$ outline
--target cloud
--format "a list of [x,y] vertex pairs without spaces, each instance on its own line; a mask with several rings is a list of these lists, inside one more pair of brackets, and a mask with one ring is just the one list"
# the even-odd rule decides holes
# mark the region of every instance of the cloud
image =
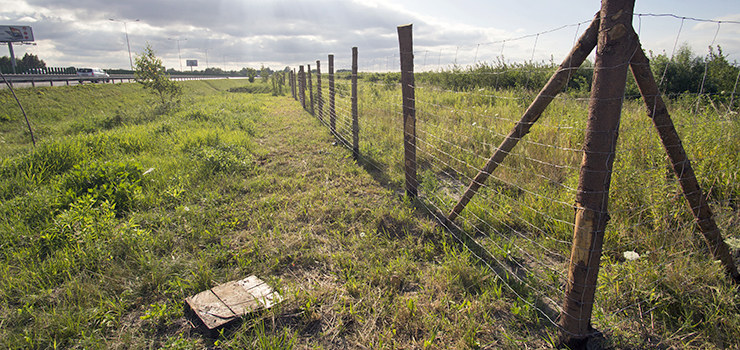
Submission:
[[396,25],[413,22],[422,38],[419,42],[422,46],[454,45],[462,36],[471,41],[490,40],[494,33],[490,30],[454,23],[448,23],[408,11],[395,4],[381,1],[344,1],[340,0],[294,1],[281,0],[265,1],[220,0],[209,2],[190,0],[169,1],[131,0],[124,2],[110,2],[106,0],[27,0],[3,15],[11,22],[33,24],[38,46],[28,51],[41,52],[55,59],[50,65],[84,64],[106,67],[128,67],[127,50],[123,24],[108,20],[129,21],[126,25],[132,52],[140,52],[145,43],[150,43],[168,66],[177,66],[177,43],[166,38],[188,38],[179,44],[182,58],[199,59],[205,63],[207,50],[209,65],[234,65],[254,64],[258,62],[278,62],[285,65],[293,65],[325,58],[328,53],[335,53],[339,62],[345,56],[349,56],[353,46],[360,46],[360,59],[369,60],[385,56],[397,49]]
[[[445,67],[453,63],[470,64],[479,61],[493,62],[501,55],[512,61],[561,59],[569,50],[574,38],[588,25],[566,27],[556,32],[512,40],[518,37],[565,24],[549,14],[531,11],[520,21],[514,21],[511,14],[522,15],[522,7],[513,3],[466,5],[466,0],[391,1],[387,0],[325,0],[307,1],[285,0],[133,0],[124,1],[94,0],[0,0],[0,19],[9,24],[30,24],[33,28],[38,46],[19,46],[15,52],[20,55],[25,51],[37,54],[51,66],[87,65],[108,68],[124,68],[129,66],[126,31],[133,54],[140,52],[147,43],[151,44],[167,67],[179,67],[177,42],[167,38],[188,38],[179,42],[182,59],[198,59],[201,66],[225,66],[234,70],[237,65],[257,67],[262,63],[285,67],[325,60],[328,53],[335,54],[338,65],[347,63],[353,46],[358,46],[361,67],[397,68],[397,64],[389,64],[390,57],[397,57],[398,44],[396,26],[413,22],[417,63],[428,67]],[[658,51],[673,44],[680,19],[670,19],[667,26],[656,25],[643,38],[643,46]],[[706,47],[713,38],[712,23],[684,27],[683,35],[697,51]],[[718,40],[726,54],[740,54],[739,25],[723,25]],[[574,12],[582,13],[582,20],[590,20],[595,12],[594,5],[584,0],[582,6],[574,6]],[[643,29],[664,19],[642,18]],[[488,10],[496,6],[495,18],[488,13],[477,13],[477,7]],[[497,28],[496,23],[515,23],[508,28]],[[736,19],[738,15],[723,15],[725,20]],[[120,21],[140,21],[126,23],[112,22],[110,18]],[[488,17],[493,25],[483,24]],[[455,17],[460,12],[467,17]]]

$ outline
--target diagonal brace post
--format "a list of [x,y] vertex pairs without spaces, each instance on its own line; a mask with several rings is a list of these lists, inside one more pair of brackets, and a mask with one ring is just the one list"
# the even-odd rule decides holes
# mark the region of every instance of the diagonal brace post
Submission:
[[682,190],[699,228],[707,243],[714,259],[720,260],[727,274],[736,284],[740,284],[740,277],[732,255],[719,230],[697,180],[694,172],[681,141],[661,96],[651,70],[649,60],[640,47],[632,58],[630,64],[632,72],[648,111],[648,115],[651,119],[658,133]]
[[539,118],[546,108],[555,97],[565,86],[572,75],[572,71],[578,69],[592,51],[596,45],[600,20],[598,12],[590,25],[582,35],[567,57],[563,61],[560,66],[527,109],[521,119],[516,124],[499,146],[483,168],[474,178],[454,208],[448,215],[447,220],[451,222],[455,220],[491,174],[525,135],[529,133],[531,127]]

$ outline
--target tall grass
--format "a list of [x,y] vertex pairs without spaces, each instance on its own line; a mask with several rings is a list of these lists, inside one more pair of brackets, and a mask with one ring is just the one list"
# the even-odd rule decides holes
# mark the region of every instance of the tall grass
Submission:
[[[0,307],[0,344],[7,348],[282,348],[286,349],[403,348],[543,348],[551,345],[573,227],[571,221],[587,102],[576,88],[555,102],[474,199],[461,217],[459,230],[443,231],[427,210],[446,213],[533,97],[516,90],[493,90],[483,87],[462,94],[424,83],[417,91],[420,201],[396,196],[404,188],[400,93],[394,76],[375,75],[376,82],[360,85],[360,160],[354,161],[350,151],[331,145],[337,140],[289,98],[241,92],[242,81],[214,80],[185,83],[182,104],[160,109],[134,84],[26,89],[19,92],[41,137],[38,148],[32,147],[8,98],[0,99],[5,116],[0,123]],[[651,125],[638,101],[626,101],[612,190],[611,211],[593,323],[607,334],[602,346],[615,348],[726,348],[740,342],[736,289],[725,280],[695,230]],[[725,235],[737,239],[737,120],[731,115],[718,115],[709,103],[698,113],[690,112],[697,100],[677,98],[669,106]],[[182,299],[218,284],[255,273],[286,297],[284,302],[214,333],[198,331],[184,312]],[[338,79],[338,132],[347,139],[348,86],[346,79]],[[639,252],[639,260],[626,260],[624,251]]]
[[[696,226],[651,121],[647,118],[642,99],[626,99],[624,105],[609,204],[611,219],[607,227],[594,320],[595,326],[623,338],[615,344],[641,344],[649,338],[630,339],[637,327],[645,334],[660,334],[660,343],[699,346],[718,334],[725,339],[737,339],[738,325],[729,302],[737,294],[714,260]],[[551,317],[546,322],[553,322],[562,294],[573,231],[573,202],[575,198],[587,112],[587,90],[577,87],[555,100],[535,126],[491,176],[458,220],[463,235],[456,237],[462,242],[475,242],[470,251],[483,248],[479,262],[487,266],[523,298],[533,298],[528,305]],[[515,82],[509,90],[494,87],[498,72],[493,67],[483,66],[418,74],[416,91],[417,161],[422,197],[431,210],[446,215],[534,97]],[[697,111],[697,95],[688,94],[669,98],[669,109],[724,235],[733,243],[738,237],[736,203],[740,189],[737,173],[740,119],[704,99]],[[400,190],[403,186],[403,163],[400,88],[393,80],[374,73],[360,87],[360,147],[363,159],[383,173]],[[641,256],[635,261],[626,259],[624,253],[635,251]],[[703,308],[711,303],[711,315]],[[342,107],[350,102],[341,100],[337,105]],[[341,107],[340,118],[348,118]],[[724,328],[713,328],[720,321]],[[645,331],[647,317],[650,331]]]

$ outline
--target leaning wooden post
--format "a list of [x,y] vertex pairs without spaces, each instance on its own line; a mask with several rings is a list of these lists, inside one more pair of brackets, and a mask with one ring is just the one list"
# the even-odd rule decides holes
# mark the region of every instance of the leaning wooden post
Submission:
[[305,75],[304,66],[300,64],[299,68],[298,79],[299,95],[301,104],[304,109],[306,108],[305,93]]
[[549,104],[568,82],[573,70],[578,69],[596,45],[600,20],[598,13],[590,25],[580,38],[569,54],[562,62],[558,70],[554,73],[535,99],[499,146],[483,168],[471,182],[467,189],[446,219],[451,222],[455,220],[490,175],[503,161],[520,140],[529,133],[530,129],[539,118]]
[[639,47],[629,64],[648,111],[648,115],[652,120],[671,163],[675,174],[678,179],[686,199],[699,228],[709,247],[714,259],[720,260],[728,276],[736,283],[740,283],[740,275],[735,264],[734,259],[717,226],[710,208],[695,176],[693,169],[663,100],[661,96],[651,71],[649,61],[642,49]]
[[308,86],[310,105],[310,112],[313,116],[314,114],[314,103],[313,90],[311,72],[311,68],[310,63],[308,66],[307,64],[308,78]]
[[328,55],[329,65],[329,107],[330,129],[331,132],[334,136],[336,133],[336,122],[335,103],[334,68],[334,54]]
[[320,61],[318,60],[316,61],[317,79],[317,89],[318,111],[318,116],[319,120],[323,122],[323,107],[322,84],[321,80]]
[[398,32],[401,70],[402,102],[404,133],[404,157],[406,194],[410,197],[416,197],[418,193],[416,150],[416,132],[415,128],[416,122],[415,113],[414,66],[412,24],[407,24],[396,27]]
[[358,110],[358,94],[357,90],[358,52],[358,48],[353,46],[352,51],[352,74],[351,78],[352,84],[351,92],[352,96],[351,98],[352,108],[352,123],[353,145],[353,157],[358,160],[359,154],[359,133]]
[[629,61],[638,45],[631,24],[634,5],[634,0],[602,0],[601,19],[595,61],[595,69],[583,150],[583,155],[575,204],[575,226],[563,307],[559,322],[561,343],[571,349],[585,349],[588,339],[594,332],[590,323],[594,301],[605,229],[608,219],[608,197],[613,164],[616,153],[616,145]]

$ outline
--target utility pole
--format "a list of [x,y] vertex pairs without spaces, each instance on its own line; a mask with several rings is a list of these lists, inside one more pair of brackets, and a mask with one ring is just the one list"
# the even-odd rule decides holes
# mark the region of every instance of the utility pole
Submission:
[[132,56],[131,53],[129,39],[127,31],[127,23],[130,22],[137,22],[141,20],[137,19],[133,21],[129,21],[117,20],[112,18],[108,19],[111,21],[124,23],[124,26],[126,37],[128,52],[130,60],[130,65],[132,72],[133,70]]
[[180,69],[181,73],[183,71],[181,59],[180,49],[179,42],[187,40],[187,38],[180,38],[176,39],[168,38],[168,40],[172,40],[177,42],[178,54]]
[[205,54],[206,65],[206,69],[210,68],[208,66],[208,62],[207,51],[213,49],[211,48],[203,48],[200,50],[204,50]]

